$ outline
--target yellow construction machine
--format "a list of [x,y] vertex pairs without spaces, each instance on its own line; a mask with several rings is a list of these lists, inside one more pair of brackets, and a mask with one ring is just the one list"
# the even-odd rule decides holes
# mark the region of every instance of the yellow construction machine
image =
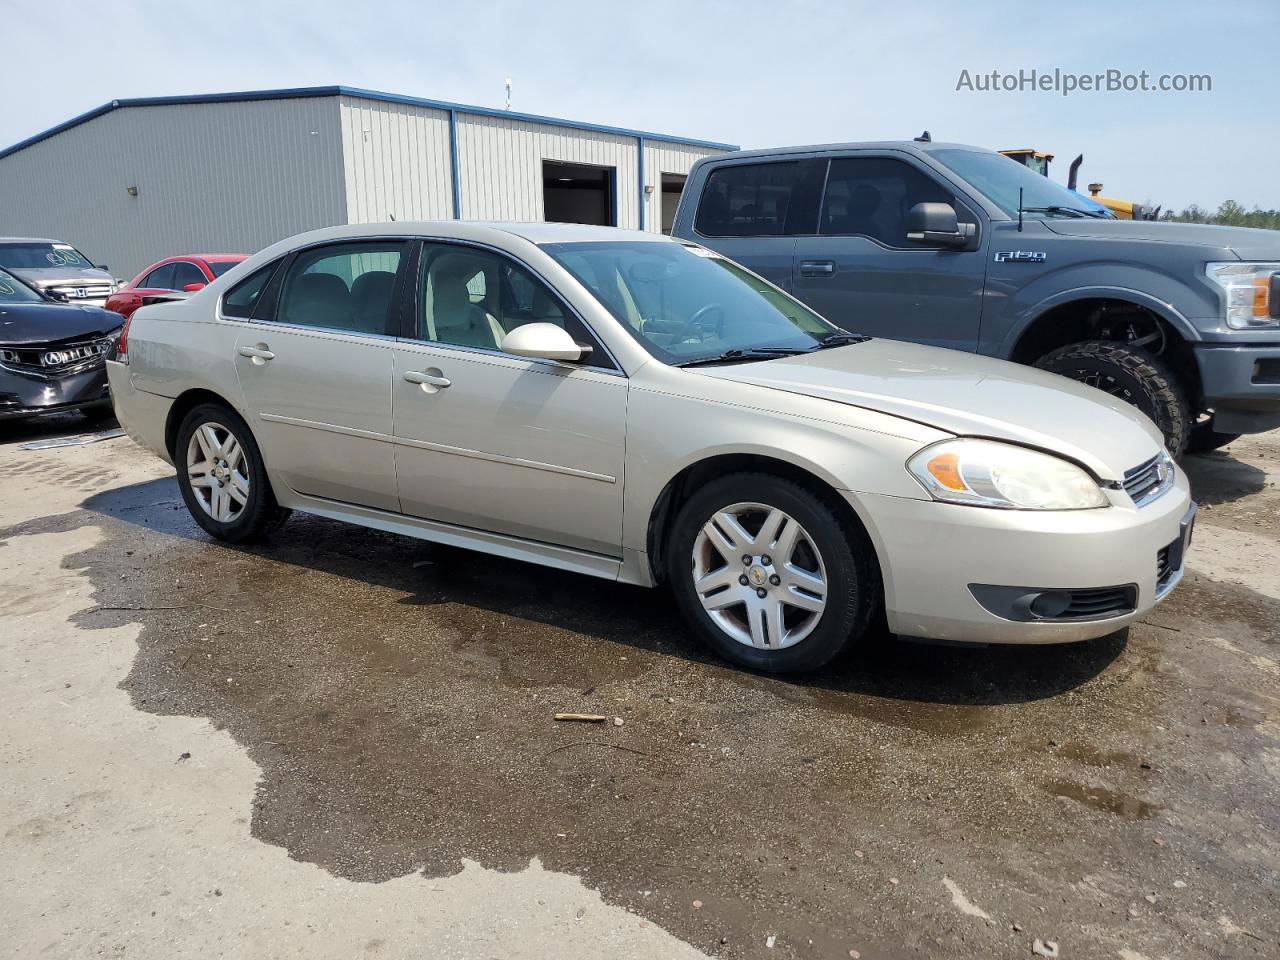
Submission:
[[[1103,183],[1090,183],[1088,187],[1089,197],[1095,202],[1107,208],[1119,219],[1140,220],[1154,220],[1158,219],[1161,208],[1133,202],[1102,196]],[[1028,148],[999,151],[1004,155],[1047,177],[1049,173],[1049,166],[1055,155]],[[1069,166],[1067,189],[1077,190],[1077,177],[1079,168],[1083,161],[1083,155],[1079,155]]]

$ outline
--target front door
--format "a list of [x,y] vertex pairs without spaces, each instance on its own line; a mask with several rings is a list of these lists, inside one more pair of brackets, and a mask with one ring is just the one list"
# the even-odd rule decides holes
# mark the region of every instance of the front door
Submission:
[[[416,289],[415,335],[395,347],[392,399],[399,496],[405,513],[435,520],[617,558],[621,555],[623,464],[628,380],[565,304],[528,270],[496,252],[460,245],[429,243],[424,246]],[[506,332],[528,322],[553,322],[594,348],[585,362],[572,364],[526,359],[502,353],[499,347]]]
[[[288,266],[276,306],[267,319],[239,321],[234,360],[249,409],[251,426],[271,473],[300,494],[388,510],[398,510],[391,428],[392,329],[397,278],[406,260],[404,241],[361,241],[325,245],[300,251]],[[223,300],[234,299],[234,289]]]
[[794,255],[793,294],[831,321],[850,331],[971,351],[977,349],[986,261],[982,249],[960,250],[923,247],[906,239],[906,215],[914,204],[928,201],[953,203],[961,221],[977,223],[977,217],[946,187],[929,173],[902,159],[878,156],[832,158],[816,234],[798,237]]

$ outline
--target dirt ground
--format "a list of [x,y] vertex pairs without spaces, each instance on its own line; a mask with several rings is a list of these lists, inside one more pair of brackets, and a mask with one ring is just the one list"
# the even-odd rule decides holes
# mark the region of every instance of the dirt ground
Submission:
[[[51,425],[0,428],[0,952],[12,957],[729,957],[993,958],[1049,956],[1140,959],[1280,957],[1280,433],[1251,438],[1187,463],[1202,510],[1183,585],[1129,633],[1075,646],[956,649],[886,640],[800,682],[734,671],[693,644],[666,596],[297,515],[268,544],[239,549],[210,541],[188,518],[168,469],[124,439],[39,451],[20,450],[22,440],[85,429],[71,417]],[[580,727],[553,722],[555,711],[600,712],[623,723]]]

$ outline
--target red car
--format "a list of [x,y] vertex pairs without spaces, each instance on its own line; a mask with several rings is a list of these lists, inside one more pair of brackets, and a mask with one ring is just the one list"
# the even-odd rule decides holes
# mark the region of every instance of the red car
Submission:
[[109,297],[105,304],[106,309],[114,311],[127,318],[143,303],[143,297],[175,291],[195,292],[247,258],[248,254],[194,254],[171,257],[157,262],[145,269],[136,277]]

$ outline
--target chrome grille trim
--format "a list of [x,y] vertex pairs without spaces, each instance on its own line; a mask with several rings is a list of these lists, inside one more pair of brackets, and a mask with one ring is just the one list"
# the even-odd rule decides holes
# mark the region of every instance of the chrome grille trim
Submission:
[[1172,487],[1175,477],[1174,465],[1164,451],[1125,472],[1122,485],[1137,507],[1141,507],[1155,500]]

